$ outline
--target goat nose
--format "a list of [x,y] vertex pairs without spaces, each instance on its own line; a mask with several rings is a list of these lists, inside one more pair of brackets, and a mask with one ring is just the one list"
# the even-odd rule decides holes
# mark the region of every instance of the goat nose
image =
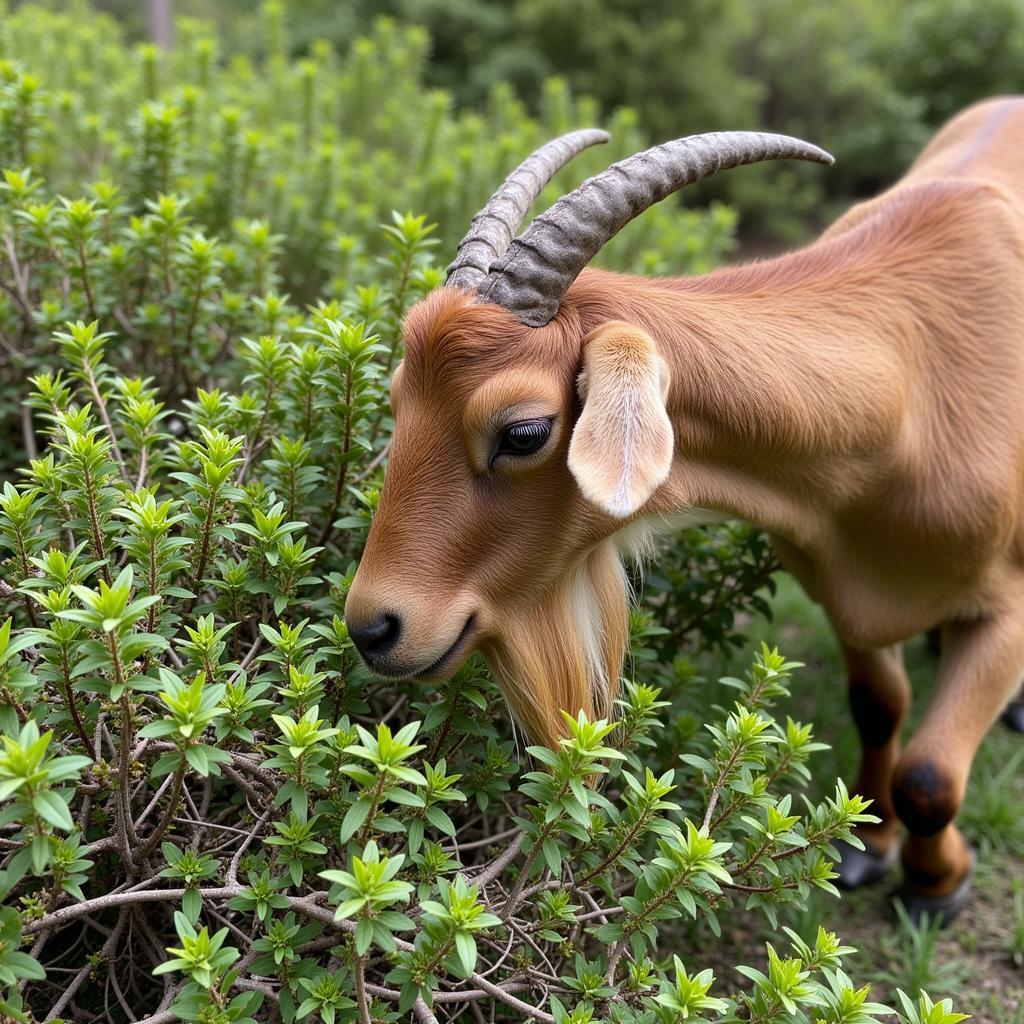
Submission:
[[385,613],[375,621],[361,625],[356,625],[350,622],[348,626],[349,635],[363,658],[371,663],[387,655],[398,642],[402,629],[401,621],[395,614]]

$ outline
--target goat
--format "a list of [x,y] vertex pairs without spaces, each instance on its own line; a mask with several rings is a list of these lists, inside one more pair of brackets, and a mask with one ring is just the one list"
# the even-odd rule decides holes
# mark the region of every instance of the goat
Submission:
[[[518,721],[540,743],[558,740],[560,708],[606,716],[616,692],[627,641],[627,582],[622,563],[662,530],[715,517],[738,517],[768,530],[781,562],[825,609],[845,653],[852,713],[863,745],[860,772],[853,789],[871,799],[881,822],[861,831],[866,850],[844,849],[838,878],[850,886],[877,879],[897,856],[899,822],[905,825],[903,899],[911,910],[952,916],[967,902],[974,854],[954,823],[977,746],[1018,685],[1024,663],[1024,183],[1017,152],[1024,129],[1024,100],[1004,97],[971,107],[942,129],[895,187],[843,214],[813,245],[778,258],[687,279],[648,279],[585,268],[600,247],[642,209],[712,172],[764,159],[795,158],[831,163],[828,154],[800,140],[757,133],[718,133],[676,140],[622,161],[563,197],[513,241],[512,235],[546,182],[576,151],[605,138],[599,131],[577,132],[544,147],[515,171],[473,222],[445,282],[410,311],[405,324],[406,355],[391,385],[396,426],[381,501],[346,606],[350,635],[372,670],[431,681],[448,677],[474,648],[491,664]],[[921,724],[902,751],[898,736],[911,699],[899,643],[938,624],[944,633],[937,685]]]

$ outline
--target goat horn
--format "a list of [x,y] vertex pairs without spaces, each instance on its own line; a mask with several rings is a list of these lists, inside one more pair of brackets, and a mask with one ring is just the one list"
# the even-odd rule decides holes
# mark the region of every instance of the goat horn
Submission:
[[832,155],[809,143],[788,136],[751,132],[723,132],[690,136],[659,145],[614,164],[557,201],[549,210],[534,219],[526,231],[512,242],[504,256],[492,265],[486,282],[478,289],[480,298],[506,308],[529,327],[545,326],[555,315],[565,292],[598,251],[633,218],[679,189],[724,169],[773,159],[803,159],[831,165]]
[[492,263],[505,253],[528,210],[555,174],[583,149],[610,140],[609,134],[599,129],[583,129],[566,134],[549,142],[534,152],[513,171],[472,221],[469,231],[460,243],[455,258],[447,269],[446,283],[472,291],[483,283]]

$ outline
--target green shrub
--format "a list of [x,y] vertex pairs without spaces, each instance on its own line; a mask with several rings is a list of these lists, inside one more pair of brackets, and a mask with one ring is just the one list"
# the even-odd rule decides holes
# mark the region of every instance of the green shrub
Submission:
[[[392,342],[407,301],[440,281],[437,268],[385,295],[380,261],[392,258],[391,237],[378,229],[396,206],[427,215],[442,252],[450,254],[470,219],[511,166],[551,135],[600,120],[593,102],[575,100],[558,80],[548,83],[543,122],[528,119],[516,97],[496,88],[485,114],[453,114],[449,97],[421,85],[427,42],[424,31],[381,20],[370,37],[355,40],[344,58],[324,44],[299,63],[284,60],[279,9],[269,6],[266,30],[276,46],[262,64],[237,55],[222,59],[206,24],[188,21],[180,31],[181,48],[166,55],[150,46],[125,47],[116,24],[83,8],[59,15],[24,6],[0,18],[0,167],[9,171],[0,185],[0,238],[10,240],[0,276],[0,438],[21,436],[19,380],[51,349],[49,334],[69,318],[95,319],[141,351],[140,373],[158,373],[164,397],[182,398],[200,381],[215,382],[238,337],[298,327],[306,303],[346,299],[348,311],[378,324]],[[686,272],[707,269],[731,244],[734,216],[724,207],[682,214],[674,204],[663,204],[636,221],[604,254],[608,266]],[[583,154],[546,192],[543,203],[613,160],[644,146],[632,114],[624,110],[609,122],[613,143]],[[1,444],[0,472],[10,465],[10,447]]]
[[[764,648],[718,708],[702,707],[676,646],[737,645],[737,610],[755,607],[773,565],[761,537],[728,525],[688,532],[667,554],[645,606],[633,615],[635,674],[626,680],[615,723],[569,716],[559,749],[520,748],[498,691],[476,660],[438,689],[366,677],[340,613],[378,495],[391,425],[385,384],[401,353],[400,324],[407,307],[442,279],[437,259],[502,172],[534,144],[591,113],[553,84],[542,124],[524,119],[515,97],[498,91],[485,115],[452,114],[447,99],[421,88],[423,35],[385,22],[343,58],[318,45],[310,58],[290,64],[272,17],[266,62],[221,57],[204,27],[185,26],[176,52],[126,48],[106,20],[23,7],[0,21],[0,325],[3,423],[0,504],[0,1009],[7,1019],[179,1019],[209,1022],[452,1019],[469,1004],[489,1003],[492,1020],[676,1022],[681,1020],[866,1022],[888,1012],[845,974],[849,950],[830,932],[782,937],[760,966],[715,980],[702,955],[727,913],[776,916],[816,889],[831,892],[833,844],[870,815],[845,789],[796,809],[817,745],[808,727],[776,715],[794,666]],[[608,258],[622,265],[690,270],[712,264],[731,239],[729,211],[682,215],[665,207],[645,219]],[[902,1021],[955,1024],[961,1016],[923,996],[898,1011]],[[618,117],[626,149],[641,144],[626,112]],[[389,215],[394,204],[427,210],[429,215]]]
[[[238,50],[261,56],[281,47],[298,56],[323,37],[341,47],[379,14],[426,28],[431,38],[430,57],[423,70],[428,84],[449,91],[460,106],[477,107],[487,102],[495,88],[510,83],[532,112],[545,109],[545,82],[554,74],[563,75],[573,90],[593,96],[605,118],[624,105],[635,110],[644,133],[657,141],[703,131],[757,128],[799,134],[837,154],[837,165],[826,175],[808,166],[768,165],[741,169],[691,193],[691,204],[715,196],[741,209],[746,232],[785,242],[799,241],[852,199],[876,193],[903,172],[933,130],[963,107],[986,97],[1019,90],[1019,68],[1024,57],[1024,7],[1016,0],[848,0],[841,4],[808,3],[804,0],[708,0],[623,2],[606,0],[278,0],[289,31],[270,35],[251,14],[251,0],[175,0],[176,10],[214,18]],[[130,25],[135,39],[147,36],[136,0],[103,0],[102,6]]]
[[[826,176],[814,167],[781,165],[746,168],[717,180],[692,198],[713,195],[738,206],[747,229],[787,242],[801,239],[832,210],[886,186],[904,171],[930,133],[965,105],[995,94],[1019,91],[1024,47],[1024,7],[1016,0],[848,0],[838,5],[801,0],[709,0],[621,2],[614,0],[514,0],[499,4],[478,0],[304,0],[285,5],[296,39],[308,41],[316,34],[342,39],[360,22],[382,13],[424,26],[434,42],[427,80],[452,91],[461,104],[480,104],[496,82],[513,82],[532,109],[543,109],[542,82],[553,73],[564,75],[572,87],[596,98],[606,115],[625,104],[634,109],[645,132],[658,141],[700,131],[758,128],[798,134],[836,153],[837,165]],[[241,44],[258,51],[262,44],[241,12],[246,0],[216,0],[212,7]],[[110,0],[111,6],[125,8],[125,0]]]

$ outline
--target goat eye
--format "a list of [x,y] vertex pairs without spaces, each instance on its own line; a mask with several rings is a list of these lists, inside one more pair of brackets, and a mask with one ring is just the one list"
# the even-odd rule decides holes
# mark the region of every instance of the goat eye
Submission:
[[541,448],[550,435],[551,421],[547,419],[537,419],[512,423],[503,430],[494,457],[504,455],[523,456],[533,454]]

